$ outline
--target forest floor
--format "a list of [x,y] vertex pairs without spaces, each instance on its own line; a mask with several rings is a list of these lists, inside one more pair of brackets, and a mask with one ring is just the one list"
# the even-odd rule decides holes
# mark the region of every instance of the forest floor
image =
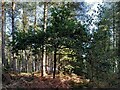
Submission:
[[18,88],[16,89],[22,88],[26,88],[24,89],[26,90],[26,89],[29,90],[33,88],[63,88],[67,89],[75,87],[82,87],[87,85],[90,81],[89,79],[84,79],[86,78],[82,76],[78,76],[75,74],[68,75],[68,74],[65,75],[61,74],[57,74],[55,79],[53,79],[52,75],[48,75],[44,77],[42,77],[41,78],[40,73],[36,73],[32,74],[28,73],[20,73],[22,74],[14,73],[6,73],[2,75],[3,83],[2,82],[3,90],[8,90],[10,88],[14,88],[12,89]]

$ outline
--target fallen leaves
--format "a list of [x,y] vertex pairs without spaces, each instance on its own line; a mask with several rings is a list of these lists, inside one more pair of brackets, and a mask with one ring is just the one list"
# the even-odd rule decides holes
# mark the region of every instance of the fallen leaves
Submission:
[[67,88],[65,89],[69,88],[68,89],[72,87],[71,83],[72,85],[72,83],[81,84],[85,82],[85,83],[89,83],[89,80],[81,78],[81,77],[74,74],[70,75],[56,75],[56,78],[54,79],[53,80],[52,75],[49,75],[44,77],[40,77],[40,74],[39,73],[34,75],[24,73],[23,75],[23,73],[16,76],[16,77],[13,75],[11,75],[15,77],[13,78],[17,78],[16,79],[12,79],[14,80],[8,85],[3,85],[5,89],[6,88]]

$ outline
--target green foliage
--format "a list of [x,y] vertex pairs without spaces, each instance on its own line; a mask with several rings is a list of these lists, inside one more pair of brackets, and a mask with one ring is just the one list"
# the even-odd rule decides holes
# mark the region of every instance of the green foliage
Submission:
[[[38,59],[41,59],[44,45],[47,47],[46,52],[49,58],[53,59],[48,55],[53,53],[57,48],[56,54],[57,52],[56,56],[60,55],[59,62],[57,56],[57,64],[60,64],[60,70],[63,72],[72,73],[72,72],[79,75],[84,75],[94,81],[96,81],[95,85],[99,87],[100,87],[101,82],[103,86],[108,85],[109,85],[108,80],[111,84],[112,85],[116,84],[116,82],[112,82],[117,76],[116,74],[120,71],[119,68],[120,67],[119,62],[119,55],[116,53],[119,48],[119,16],[119,8],[119,3],[115,4],[116,3],[109,3],[109,6],[107,3],[101,4],[103,5],[98,5],[98,11],[94,11],[97,17],[95,21],[94,19],[94,15],[93,17],[89,15],[85,16],[87,12],[83,10],[84,14],[83,16],[80,12],[80,15],[77,15],[79,10],[81,10],[79,6],[80,6],[81,3],[60,3],[58,4],[50,4],[51,6],[49,9],[49,14],[50,16],[48,18],[49,22],[47,24],[47,29],[45,33],[43,30],[43,20],[40,20],[38,25],[37,24],[35,29],[34,25],[28,25],[28,17],[26,12],[24,12],[23,19],[23,27],[20,20],[16,21],[15,29],[16,29],[14,34],[15,38],[12,42],[10,38],[9,40],[9,34],[7,37],[7,48],[11,48],[9,49],[12,50],[12,53],[16,53],[16,57],[17,56],[21,56],[20,61],[22,61],[24,56],[20,55],[19,55],[19,51],[22,50],[29,50],[28,54],[32,53],[32,59],[31,59],[33,62]],[[25,10],[29,10],[29,16],[33,16],[30,12],[34,11],[36,3],[30,3],[29,2],[28,7],[23,5],[24,8],[20,8]],[[115,78],[110,81],[110,80],[112,77],[113,74]],[[92,26],[92,27],[96,26],[96,29],[92,28],[88,28]],[[84,18],[82,18],[80,21],[80,17],[85,17],[85,21]],[[19,12],[20,5],[18,9]],[[34,22],[33,19],[32,22]],[[35,57],[38,56],[38,58]],[[34,56],[35,60],[33,58]],[[11,34],[10,37],[12,36]],[[51,61],[53,64],[52,60]]]

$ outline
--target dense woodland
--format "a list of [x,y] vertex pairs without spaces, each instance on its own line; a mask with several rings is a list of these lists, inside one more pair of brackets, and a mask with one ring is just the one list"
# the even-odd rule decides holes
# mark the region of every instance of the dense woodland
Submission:
[[[104,2],[100,3],[74,2],[14,2],[14,0],[11,2],[5,2],[2,0],[1,5],[1,36],[2,58],[2,76],[3,88],[7,90],[7,88],[75,88],[77,87],[82,88],[93,87],[101,88],[110,87],[115,88],[120,87],[120,2]],[[96,8],[92,7],[96,4]]]

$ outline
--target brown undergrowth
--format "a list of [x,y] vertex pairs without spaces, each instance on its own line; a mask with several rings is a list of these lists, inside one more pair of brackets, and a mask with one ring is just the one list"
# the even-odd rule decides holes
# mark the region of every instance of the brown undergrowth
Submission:
[[29,90],[33,88],[63,88],[67,89],[71,88],[75,85],[78,86],[76,85],[81,85],[89,83],[89,79],[85,79],[85,78],[81,76],[77,76],[76,74],[67,75],[66,73],[66,75],[60,74],[56,75],[56,78],[54,79],[53,80],[52,75],[48,75],[44,77],[42,77],[41,78],[40,73],[36,73],[32,74],[28,73],[23,73],[19,74],[15,73],[7,73],[2,75],[3,77],[2,76],[3,82],[3,89],[5,90],[6,88],[6,90],[10,88],[14,88],[12,89],[18,88],[16,89],[23,88],[27,88],[25,89],[29,88]]

